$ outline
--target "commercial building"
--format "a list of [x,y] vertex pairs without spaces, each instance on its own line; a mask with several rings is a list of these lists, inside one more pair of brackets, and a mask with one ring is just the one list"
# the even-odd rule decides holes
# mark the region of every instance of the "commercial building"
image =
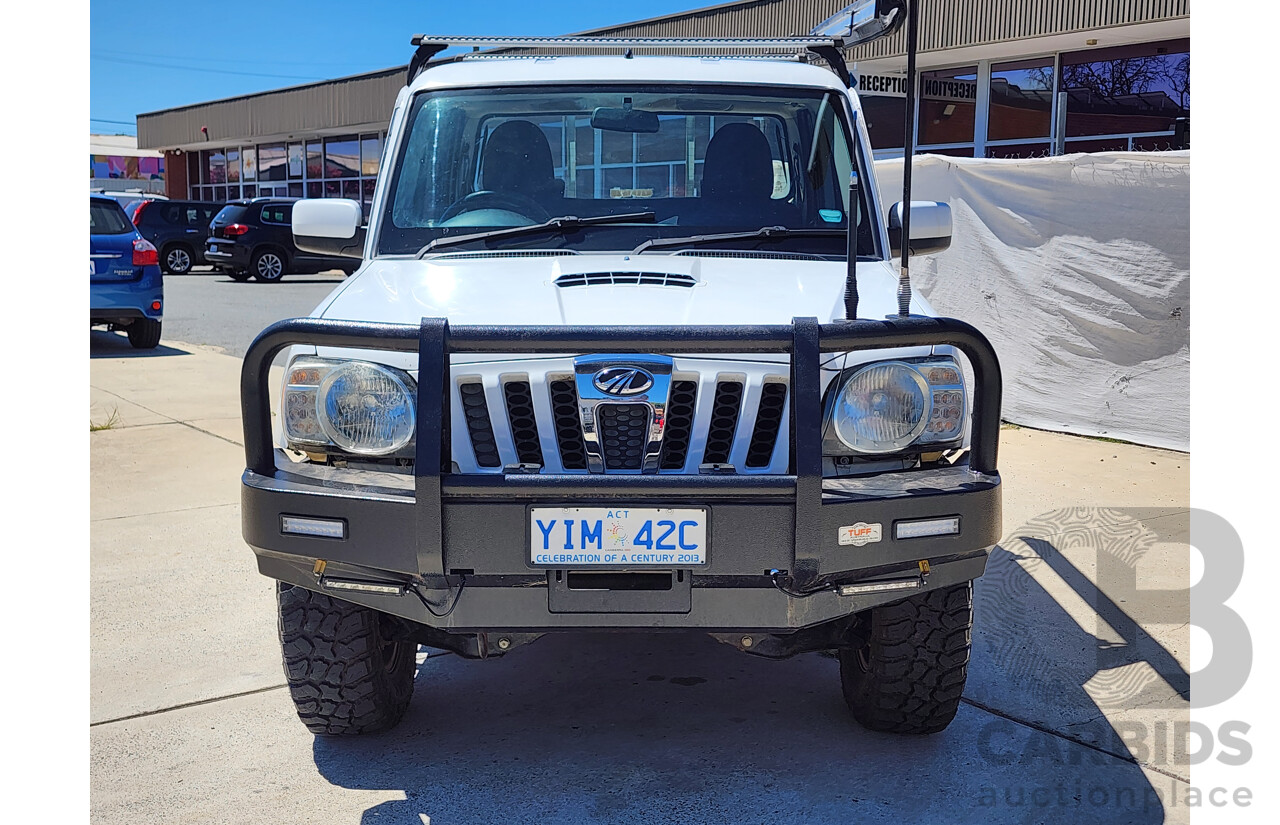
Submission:
[[113,191],[135,190],[152,193],[164,193],[166,189],[165,182],[165,156],[157,150],[139,150],[135,136],[121,135],[90,134],[90,189]]
[[[1190,0],[920,0],[919,80],[914,151],[974,157],[1022,157],[1076,152],[1189,149]],[[257,195],[370,198],[394,99],[405,80],[405,66],[375,72],[138,115],[138,147],[164,152],[168,195],[218,201]],[[804,34],[850,0],[742,0],[579,34],[624,37],[772,37]],[[848,51],[877,157],[899,156],[905,151],[905,31],[895,35]]]

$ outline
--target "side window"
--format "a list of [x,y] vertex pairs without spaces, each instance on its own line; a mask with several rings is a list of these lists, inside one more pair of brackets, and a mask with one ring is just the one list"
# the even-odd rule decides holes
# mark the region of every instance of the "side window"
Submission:
[[289,225],[291,222],[291,205],[286,204],[284,205],[265,205],[262,209],[262,222],[270,224],[280,224]]
[[182,224],[181,209],[177,204],[172,204],[164,207],[161,213],[162,220],[167,224],[172,225],[178,225]]
[[207,211],[193,205],[188,205],[183,210],[183,218],[185,223],[191,227],[198,227],[209,223],[207,218],[202,223],[201,216]]

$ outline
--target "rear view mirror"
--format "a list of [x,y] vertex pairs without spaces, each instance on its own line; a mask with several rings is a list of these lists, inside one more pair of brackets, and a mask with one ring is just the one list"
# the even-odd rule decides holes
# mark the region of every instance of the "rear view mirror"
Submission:
[[[910,236],[908,247],[910,255],[925,255],[943,251],[950,247],[952,232],[952,220],[950,206],[945,203],[912,200],[910,212]],[[900,256],[902,247],[902,203],[895,203],[888,212],[888,233],[893,256]]]
[[332,198],[299,200],[293,205],[292,224],[295,244],[300,250],[316,254],[357,258],[363,257],[365,230],[361,225],[362,215],[361,203],[354,200]]
[[608,131],[636,133],[657,133],[660,129],[659,118],[655,113],[631,108],[629,104],[622,108],[599,107],[594,110],[591,119],[591,126],[596,129]]

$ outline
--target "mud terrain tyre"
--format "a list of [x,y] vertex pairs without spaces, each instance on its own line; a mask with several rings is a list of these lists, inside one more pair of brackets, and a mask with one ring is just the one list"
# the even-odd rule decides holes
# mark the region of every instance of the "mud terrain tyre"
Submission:
[[862,726],[875,731],[926,735],[944,730],[956,714],[965,683],[971,647],[972,609],[972,586],[969,582],[916,595],[906,600],[867,611],[867,619],[854,633],[861,633],[854,646],[840,650],[839,656],[843,694],[852,714]]
[[413,693],[417,644],[387,639],[388,621],[378,611],[283,583],[278,583],[279,631],[288,686],[299,717],[312,733],[324,735],[351,735],[384,731],[394,727],[405,713]]

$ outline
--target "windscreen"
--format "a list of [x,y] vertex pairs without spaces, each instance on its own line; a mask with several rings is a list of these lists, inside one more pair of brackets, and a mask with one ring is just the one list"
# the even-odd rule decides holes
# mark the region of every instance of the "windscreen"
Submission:
[[[562,235],[523,236],[510,245],[601,250],[629,250],[648,239],[750,231],[776,226],[814,231],[769,248],[845,256],[849,179],[853,167],[845,105],[839,94],[817,90],[701,85],[609,85],[430,91],[413,98],[383,217],[378,247],[381,254],[413,254],[435,239],[537,223],[561,216],[592,217],[644,213],[644,220],[598,225]],[[875,229],[862,192],[859,214],[859,255],[876,256]]]
[[90,199],[90,235],[112,235],[129,234],[134,231],[134,227],[129,221],[119,204],[112,200],[100,200]]

